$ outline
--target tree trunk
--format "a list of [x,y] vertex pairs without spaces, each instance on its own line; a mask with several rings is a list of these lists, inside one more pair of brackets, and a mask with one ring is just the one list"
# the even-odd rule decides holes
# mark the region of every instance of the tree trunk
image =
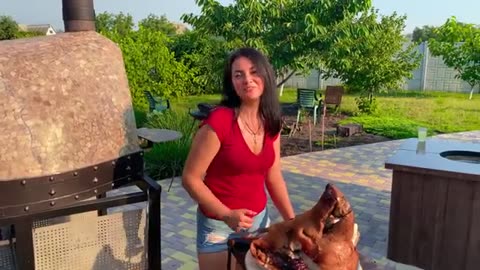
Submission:
[[[284,82],[283,84],[277,85],[277,87],[280,86],[280,91],[279,95],[282,96],[283,94],[284,86]],[[285,77],[284,73],[282,73],[280,77],[280,79],[281,77],[280,82],[283,82]]]
[[292,71],[289,75],[285,77],[283,75],[283,78],[281,82],[277,84],[277,87],[283,86],[284,83],[289,80],[291,76],[292,77],[295,72],[296,71]]
[[284,85],[283,83],[281,86],[280,84],[280,96],[282,96],[283,95]]
[[469,99],[470,101],[473,97],[473,94],[475,85],[474,85],[472,86],[471,87],[471,91],[470,92]]
[[311,153],[313,151],[312,140],[312,131],[311,122],[309,118],[308,122],[309,134],[309,149]]

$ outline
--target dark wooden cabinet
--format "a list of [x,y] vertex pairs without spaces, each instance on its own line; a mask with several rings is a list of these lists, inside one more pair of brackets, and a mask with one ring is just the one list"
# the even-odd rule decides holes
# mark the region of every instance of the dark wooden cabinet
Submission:
[[420,144],[415,138],[406,141],[386,163],[385,167],[393,170],[388,247],[387,257],[394,261],[419,267],[426,270],[443,270],[460,269],[475,270],[480,269],[480,164],[445,158],[441,154],[451,150],[468,151],[480,154],[480,144],[432,139]]

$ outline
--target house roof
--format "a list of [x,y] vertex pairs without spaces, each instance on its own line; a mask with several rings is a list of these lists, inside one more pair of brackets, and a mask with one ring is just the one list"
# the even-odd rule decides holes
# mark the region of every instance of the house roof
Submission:
[[184,32],[188,29],[186,25],[184,24],[178,23],[174,23],[174,25],[176,29],[177,34],[183,33]]
[[52,25],[48,24],[35,24],[29,25],[19,24],[19,29],[22,31],[33,32],[37,32],[46,33],[51,26],[54,31],[56,31],[55,30]]

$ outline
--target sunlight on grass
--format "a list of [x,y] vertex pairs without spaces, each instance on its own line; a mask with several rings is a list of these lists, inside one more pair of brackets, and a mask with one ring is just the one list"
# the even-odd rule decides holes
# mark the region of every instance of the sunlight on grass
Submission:
[[190,109],[194,110],[197,108],[197,104],[199,103],[203,103],[216,104],[220,101],[221,97],[220,95],[202,95],[200,96],[192,96],[184,97],[172,100],[172,109],[177,110],[183,110],[188,111],[188,109]]
[[448,96],[443,96],[423,98],[399,98],[385,97],[379,98],[379,110],[377,115],[381,117],[405,118],[417,121],[435,131],[444,133],[475,130],[480,129],[480,120],[479,116],[480,110],[480,99],[469,100],[464,96],[456,94]]
[[[221,94],[212,95],[214,94],[210,95],[192,96],[184,97],[172,100],[172,108],[175,110],[181,110],[196,109],[197,103],[204,103],[215,104],[219,103],[221,99]],[[280,101],[284,103],[291,103],[295,102],[296,98],[296,92],[291,89],[287,89],[284,93],[280,98]]]
[[[467,93],[458,93],[407,91],[399,91],[388,94],[381,94],[377,96],[378,105],[378,111],[372,115],[358,115],[358,111],[355,103],[355,96],[347,94],[343,96],[340,111],[351,116],[341,123],[354,122],[362,124],[367,132],[385,136],[392,138],[407,138],[416,136],[416,130],[418,126],[424,126],[428,128],[431,133],[447,133],[476,130],[480,130],[480,95],[475,95],[473,99],[469,101]],[[220,95],[204,95],[200,96],[187,97],[172,101],[172,106],[174,110],[182,110],[195,109],[197,103],[204,102],[215,104],[220,101]],[[281,103],[293,103],[296,99],[296,93],[294,89],[286,89],[280,99]]]
[[480,130],[480,98],[469,100],[466,94],[459,93],[421,92],[414,92],[409,95],[400,93],[389,95],[391,96],[383,95],[377,98],[379,106],[378,111],[374,114],[370,116],[356,116],[343,121],[343,123],[349,122],[353,122],[362,124],[367,132],[385,136],[391,138],[407,138],[416,136],[416,128],[423,125],[429,129],[429,135],[441,133],[447,133],[476,130]]

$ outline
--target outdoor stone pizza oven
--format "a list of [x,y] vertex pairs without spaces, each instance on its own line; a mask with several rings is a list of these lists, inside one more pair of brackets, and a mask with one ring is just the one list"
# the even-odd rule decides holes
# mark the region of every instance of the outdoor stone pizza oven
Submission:
[[[121,52],[117,45],[95,32],[93,1],[63,0],[63,15],[66,32],[56,35],[0,42],[0,226],[14,225],[17,245],[18,269],[34,269],[31,227],[35,220],[47,217],[66,215],[148,200],[149,210],[148,220],[149,232],[149,268],[160,269],[160,186],[144,175],[143,152],[139,145],[131,98]],[[102,196],[105,192],[132,182],[143,188],[141,192],[118,198]],[[93,202],[84,199],[94,198]]]

